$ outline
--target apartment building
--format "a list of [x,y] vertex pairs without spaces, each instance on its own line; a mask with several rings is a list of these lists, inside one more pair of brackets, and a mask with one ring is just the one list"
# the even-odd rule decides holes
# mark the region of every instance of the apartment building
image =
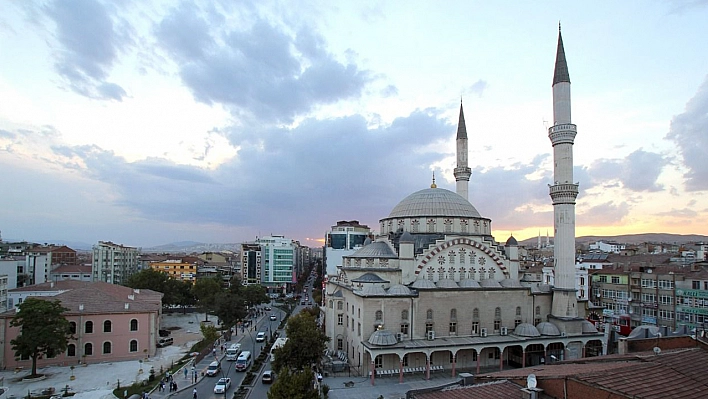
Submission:
[[139,254],[139,249],[134,247],[130,247],[110,242],[99,241],[98,244],[93,246],[92,273],[93,277],[93,281],[101,281],[113,284],[121,284],[127,280],[131,275],[139,271],[139,264],[138,260]]

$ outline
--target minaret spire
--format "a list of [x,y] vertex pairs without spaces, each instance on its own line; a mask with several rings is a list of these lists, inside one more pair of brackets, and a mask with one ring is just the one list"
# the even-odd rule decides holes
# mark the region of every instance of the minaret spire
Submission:
[[555,68],[554,72],[553,85],[554,85],[560,82],[566,82],[570,83],[569,73],[565,55],[561,32],[560,27],[560,21],[559,24],[559,29],[557,49]]
[[457,132],[456,139],[456,150],[457,166],[454,170],[454,174],[456,181],[456,190],[457,194],[468,200],[468,187],[471,174],[471,170],[468,166],[468,141],[462,101],[461,99]]

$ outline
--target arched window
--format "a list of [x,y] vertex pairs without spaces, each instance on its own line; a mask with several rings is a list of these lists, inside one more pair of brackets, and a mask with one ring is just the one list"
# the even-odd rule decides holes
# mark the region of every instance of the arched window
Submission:
[[473,313],[473,319],[475,320],[479,320],[479,310],[478,308],[474,308]]
[[85,324],[85,333],[93,333],[93,322],[91,321],[86,321]]
[[450,310],[450,318],[452,322],[457,321],[457,312],[454,308]]
[[75,357],[76,355],[76,345],[74,344],[69,344],[67,347],[67,356],[70,357]]
[[433,311],[432,309],[428,309],[426,313],[426,319],[428,320],[432,320],[433,318]]
[[84,346],[84,355],[89,356],[93,355],[93,347],[91,343],[86,343]]
[[501,311],[500,307],[496,307],[495,310],[495,320],[500,320],[501,318]]
[[516,316],[519,316],[520,318],[521,314],[521,307],[516,307]]
[[103,331],[104,333],[111,332],[112,328],[112,324],[110,320],[105,320],[103,324]]
[[541,310],[540,306],[536,306],[535,310],[535,314],[538,316],[540,316],[541,312]]
[[403,310],[401,313],[401,319],[404,320],[408,320],[408,310]]
[[75,321],[74,323],[73,321],[69,323],[69,332],[72,334],[76,334],[77,329],[77,325]]
[[131,340],[129,346],[130,353],[131,352],[137,352],[138,350],[138,341],[136,340]]
[[383,312],[381,310],[377,310],[375,314],[375,320],[378,321],[382,321],[383,319]]
[[110,354],[111,352],[111,343],[107,341],[103,343],[103,354]]
[[138,320],[136,319],[131,319],[130,324],[130,331],[138,331]]

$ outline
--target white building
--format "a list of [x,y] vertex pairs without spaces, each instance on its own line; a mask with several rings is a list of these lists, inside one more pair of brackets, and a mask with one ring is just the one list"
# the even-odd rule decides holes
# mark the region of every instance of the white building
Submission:
[[139,263],[138,259],[139,253],[139,249],[134,247],[129,247],[109,242],[99,241],[98,244],[93,246],[92,271],[92,275],[93,281],[101,281],[113,284],[122,284],[132,275],[139,271]]
[[350,255],[363,246],[367,238],[373,238],[373,234],[368,226],[359,224],[357,220],[351,221],[338,221],[336,225],[331,227],[331,230],[325,234],[325,245],[324,249],[325,265],[325,275],[337,275],[337,267],[342,265],[343,256]]
[[625,244],[615,243],[617,242],[612,242],[596,241],[598,242],[589,245],[589,250],[598,250],[605,253],[615,253],[615,254],[619,253],[625,249]]
[[241,245],[242,265],[241,270],[241,279],[244,284],[260,284],[268,288],[270,292],[285,291],[296,279],[295,273],[296,245],[292,240],[279,235],[258,238],[252,243],[245,243]]

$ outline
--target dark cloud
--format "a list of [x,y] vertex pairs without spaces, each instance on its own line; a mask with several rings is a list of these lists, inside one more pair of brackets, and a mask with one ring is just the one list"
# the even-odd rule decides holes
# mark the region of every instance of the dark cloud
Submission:
[[118,56],[119,48],[123,45],[129,43],[130,39],[118,30],[104,5],[94,0],[78,0],[74,1],[55,1],[46,8],[46,14],[56,23],[56,38],[62,47],[57,52],[55,63],[55,69],[66,80],[73,91],[87,97],[101,99],[121,100],[125,95],[125,91],[117,84],[106,81],[112,67]]
[[663,167],[667,165],[668,161],[663,155],[638,149],[628,155],[623,159],[600,159],[596,161],[589,167],[587,171],[593,182],[597,183],[601,181],[605,182],[614,180],[620,182],[626,188],[635,191],[657,192],[664,189],[663,185],[657,184],[657,180],[662,171]]
[[326,51],[324,39],[311,27],[302,27],[292,34],[256,16],[251,25],[218,35],[219,40],[214,40],[214,34],[210,33],[209,13],[200,13],[189,5],[175,9],[156,26],[157,37],[160,43],[179,64],[181,78],[197,100],[209,104],[218,103],[226,106],[238,115],[256,117],[260,123],[279,122],[291,122],[296,115],[306,114],[317,106],[359,96],[365,86],[372,78],[368,72],[361,70],[353,63],[343,64]]
[[689,170],[684,174],[686,191],[701,191],[708,190],[708,142],[708,79],[701,85],[694,97],[687,102],[685,111],[672,119],[667,139],[674,141],[682,157],[684,166]]

